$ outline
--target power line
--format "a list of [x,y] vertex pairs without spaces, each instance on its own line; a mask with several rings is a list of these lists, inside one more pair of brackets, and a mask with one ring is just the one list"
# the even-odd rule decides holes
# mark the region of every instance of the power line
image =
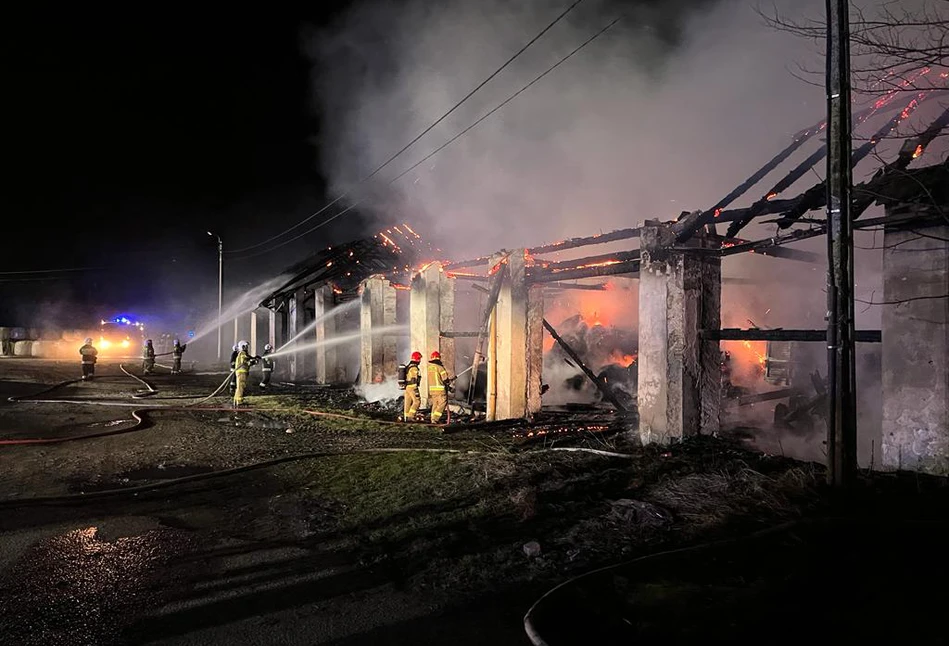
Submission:
[[[420,160],[390,180],[387,185],[392,184],[406,175],[460,138],[517,97],[607,31],[623,18],[620,15],[546,70],[501,103]],[[354,203],[338,213],[317,224],[304,232],[269,249],[242,257],[234,260],[245,260],[268,252],[295,241],[322,227],[364,203],[369,198],[365,198]]]
[[332,201],[311,215],[285,230],[259,243],[239,249],[228,251],[224,253],[240,253],[260,247],[286,234],[321,214],[347,196],[354,190],[372,178],[405,152],[425,135],[433,129],[494,78],[499,74],[561,20],[583,0],[576,0],[496,70],[440,117],[374,170]]
[[93,270],[97,268],[91,267],[84,267],[80,268],[45,269],[33,270],[11,271],[0,271],[0,275],[15,275],[32,274],[49,273],[72,272],[77,272]]

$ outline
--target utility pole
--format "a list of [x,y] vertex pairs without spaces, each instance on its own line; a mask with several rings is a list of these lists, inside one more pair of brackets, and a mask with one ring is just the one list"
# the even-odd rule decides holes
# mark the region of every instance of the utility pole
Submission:
[[827,283],[827,325],[828,373],[829,377],[827,447],[828,483],[842,488],[851,484],[856,474],[856,421],[854,289],[852,208],[850,48],[849,43],[849,0],[826,0],[827,27],[826,76],[827,110],[827,232],[828,266]]
[[223,247],[222,240],[220,236],[207,230],[208,235],[217,238],[218,258],[218,308],[217,341],[217,358],[220,362],[222,358],[222,306],[223,284]]

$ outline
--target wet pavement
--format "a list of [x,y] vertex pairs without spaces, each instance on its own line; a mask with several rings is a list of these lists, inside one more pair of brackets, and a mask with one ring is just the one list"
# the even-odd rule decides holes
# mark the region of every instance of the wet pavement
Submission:
[[156,605],[181,574],[172,563],[190,548],[191,538],[188,533],[159,527],[139,533],[139,528],[132,528],[133,536],[124,536],[131,524],[125,520],[126,532],[116,526],[116,533],[111,534],[96,526],[78,528],[43,539],[27,548],[0,577],[0,631],[5,643],[29,645],[67,646],[101,646],[123,643],[122,632]]

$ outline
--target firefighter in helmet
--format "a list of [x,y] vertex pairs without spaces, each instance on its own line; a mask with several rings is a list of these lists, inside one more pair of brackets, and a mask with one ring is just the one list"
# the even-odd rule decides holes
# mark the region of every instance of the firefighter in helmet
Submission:
[[143,374],[151,374],[154,369],[155,363],[155,351],[152,339],[147,339],[143,348]]
[[243,398],[250,367],[258,362],[258,357],[250,355],[249,344],[247,341],[241,341],[238,345],[238,353],[235,362],[235,366],[234,373],[236,377],[236,388],[234,393],[233,402],[235,407],[240,407],[243,403]]
[[405,366],[405,391],[402,421],[409,422],[414,420],[421,402],[419,392],[419,386],[421,379],[420,363],[422,359],[421,353],[417,351],[412,353],[410,362]]
[[233,395],[236,389],[236,385],[235,362],[239,353],[239,345],[235,343],[232,347],[232,353],[230,357],[230,368],[231,372],[228,384],[228,390],[229,394]]
[[447,403],[447,392],[453,379],[449,375],[441,360],[440,351],[432,351],[427,367],[428,373],[428,390],[431,413],[431,423],[436,424],[445,423],[441,420],[445,414]]
[[93,341],[92,338],[86,338],[83,346],[80,347],[79,352],[81,356],[82,380],[91,380],[94,376],[95,366],[97,359],[97,349],[92,345]]
[[270,356],[273,352],[273,346],[269,343],[264,346],[264,350],[263,354],[260,358],[260,362],[262,367],[262,378],[259,386],[266,389],[269,385],[275,365],[275,360]]
[[172,353],[173,357],[173,363],[171,373],[174,374],[181,374],[181,366],[182,356],[186,348],[186,344],[182,345],[177,337],[173,343]]

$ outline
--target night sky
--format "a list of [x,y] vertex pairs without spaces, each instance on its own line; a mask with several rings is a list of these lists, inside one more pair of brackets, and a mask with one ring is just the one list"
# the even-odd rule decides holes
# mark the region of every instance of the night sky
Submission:
[[[250,246],[280,232],[326,204],[318,158],[319,119],[310,100],[312,68],[299,47],[306,26],[323,24],[333,16],[322,2],[323,11],[270,22],[253,15],[208,21],[190,16],[167,20],[144,18],[109,21],[91,15],[9,24],[3,40],[6,180],[2,198],[4,250],[0,260],[0,325],[27,324],[40,305],[46,312],[97,319],[110,309],[135,310],[156,317],[169,308],[196,309],[217,298],[217,252],[207,230],[221,233],[226,251]],[[363,234],[357,213],[300,240],[264,255],[225,254],[225,287],[238,287],[270,277],[314,248]]]

